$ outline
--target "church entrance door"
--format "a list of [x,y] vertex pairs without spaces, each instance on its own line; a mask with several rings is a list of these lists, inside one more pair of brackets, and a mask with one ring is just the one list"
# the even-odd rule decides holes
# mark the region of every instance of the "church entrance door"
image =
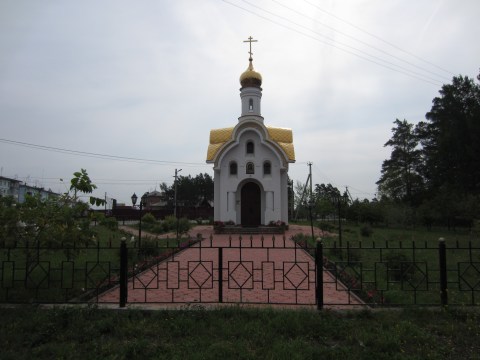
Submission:
[[261,223],[261,192],[260,188],[257,184],[252,182],[248,182],[242,187],[241,194],[241,222],[242,226],[247,227],[258,227]]

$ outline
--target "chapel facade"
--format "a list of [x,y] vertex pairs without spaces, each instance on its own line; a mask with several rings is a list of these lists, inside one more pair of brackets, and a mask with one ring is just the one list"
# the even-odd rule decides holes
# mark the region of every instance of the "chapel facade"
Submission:
[[232,221],[236,224],[246,227],[254,227],[280,221],[288,225],[288,171],[289,163],[295,162],[295,156],[292,129],[265,126],[261,113],[262,81],[262,75],[254,70],[251,47],[252,42],[256,42],[251,37],[246,42],[250,42],[249,61],[248,69],[240,75],[240,84],[241,114],[236,125],[231,127],[211,130],[206,162],[213,164],[214,172],[214,220],[225,222]]

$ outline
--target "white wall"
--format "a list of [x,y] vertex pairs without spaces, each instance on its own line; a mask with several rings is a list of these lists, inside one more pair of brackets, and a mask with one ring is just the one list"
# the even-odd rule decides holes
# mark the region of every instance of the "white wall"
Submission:
[[[261,224],[267,224],[271,221],[288,221],[287,171],[282,168],[282,163],[276,149],[264,140],[260,130],[246,129],[241,132],[237,141],[222,153],[218,167],[215,171],[215,220],[224,221],[232,220],[237,224],[241,224],[241,188],[246,182],[253,181],[260,185],[261,193]],[[271,175],[264,175],[263,165],[266,160],[271,162]],[[251,140],[254,144],[254,154],[246,154],[246,143]],[[230,175],[230,161],[237,161],[237,175]],[[247,162],[253,162],[255,166],[254,174],[246,174],[246,166]]]

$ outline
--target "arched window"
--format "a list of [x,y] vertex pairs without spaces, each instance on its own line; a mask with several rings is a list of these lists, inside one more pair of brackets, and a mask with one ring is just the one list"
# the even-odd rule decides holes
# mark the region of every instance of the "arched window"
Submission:
[[234,161],[233,160],[230,164],[230,170],[229,168],[230,174],[231,175],[237,175],[237,168],[238,170],[237,163]]
[[248,141],[246,145],[246,153],[249,154],[254,154],[254,143],[252,141]]
[[265,161],[263,165],[263,174],[266,175],[271,175],[271,163],[269,161]]
[[254,174],[254,164],[252,162],[248,162],[246,165],[246,174]]
[[249,101],[249,112],[253,112],[253,99],[250,98]]

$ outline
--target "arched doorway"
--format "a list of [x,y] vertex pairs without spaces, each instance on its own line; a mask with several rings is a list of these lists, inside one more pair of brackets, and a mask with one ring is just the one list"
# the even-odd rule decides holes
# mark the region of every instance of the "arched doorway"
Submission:
[[242,226],[249,227],[258,227],[261,223],[261,191],[259,185],[253,182],[248,182],[242,187],[241,194],[241,222]]

